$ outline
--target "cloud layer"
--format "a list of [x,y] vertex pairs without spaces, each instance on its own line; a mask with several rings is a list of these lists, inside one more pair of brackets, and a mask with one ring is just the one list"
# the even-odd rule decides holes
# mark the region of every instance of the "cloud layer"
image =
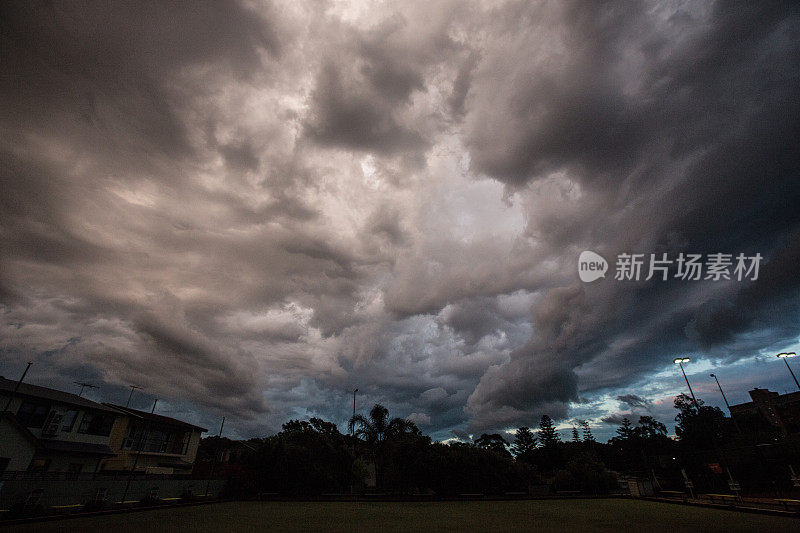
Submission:
[[[565,420],[602,395],[647,381],[680,352],[729,363],[797,340],[800,268],[800,148],[799,12],[783,3],[720,4],[532,2],[291,3],[232,2],[126,8],[34,3],[1,7],[0,148],[0,359],[12,374],[27,360],[36,360],[39,383],[63,386],[78,378],[103,382],[106,397],[124,397],[127,384],[138,384],[186,416],[207,420],[225,414],[242,437],[275,430],[287,418],[315,414],[342,421],[348,416],[354,387],[366,403],[381,401],[439,436],[530,425],[543,413]],[[578,281],[577,257],[585,249],[613,259],[618,253],[761,253],[765,259],[758,281]],[[629,393],[618,398],[621,409],[649,409],[652,400]]]

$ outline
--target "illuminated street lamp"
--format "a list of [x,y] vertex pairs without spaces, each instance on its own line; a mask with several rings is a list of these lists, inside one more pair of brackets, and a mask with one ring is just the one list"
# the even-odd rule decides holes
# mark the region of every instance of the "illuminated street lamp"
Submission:
[[699,406],[694,394],[683,367],[683,363],[687,363],[691,361],[691,359],[687,357],[683,357],[681,358],[676,358],[673,360],[673,364],[678,364],[680,367],[686,382],[687,386],[688,387],[695,406],[699,414]]
[[787,358],[796,356],[797,354],[794,352],[786,352],[782,353],[778,353],[776,357],[783,359],[797,386],[800,391],[800,383],[798,383],[798,380],[788,363]]

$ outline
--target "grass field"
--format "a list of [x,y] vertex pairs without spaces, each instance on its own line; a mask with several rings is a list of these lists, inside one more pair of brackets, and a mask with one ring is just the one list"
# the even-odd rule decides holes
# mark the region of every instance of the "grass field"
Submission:
[[800,531],[800,519],[762,515],[644,501],[611,499],[607,500],[568,500],[409,503],[367,502],[234,502],[46,522],[4,528],[0,527],[0,531],[101,531],[113,533],[163,531],[231,531],[235,533],[264,530],[283,531],[492,531],[632,531],[648,533],[659,531],[766,531],[770,533]]

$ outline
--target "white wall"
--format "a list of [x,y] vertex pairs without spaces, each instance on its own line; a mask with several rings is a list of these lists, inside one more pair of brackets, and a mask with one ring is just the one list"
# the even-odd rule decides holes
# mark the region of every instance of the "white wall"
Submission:
[[22,471],[27,469],[33,457],[35,449],[34,444],[24,437],[15,426],[4,418],[0,420],[0,457],[11,458],[6,470],[10,471]]

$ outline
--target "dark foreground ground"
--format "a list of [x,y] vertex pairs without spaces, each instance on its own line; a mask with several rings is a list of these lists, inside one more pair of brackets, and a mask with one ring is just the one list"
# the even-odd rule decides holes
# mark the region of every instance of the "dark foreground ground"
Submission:
[[619,499],[602,500],[554,500],[451,502],[233,502],[45,522],[20,526],[0,527],[0,531],[100,531],[112,533],[162,531],[232,531],[236,533],[265,530],[278,531],[534,531],[632,531],[647,533],[659,531],[765,531],[770,533],[800,531],[800,519],[747,513],[654,502]]

